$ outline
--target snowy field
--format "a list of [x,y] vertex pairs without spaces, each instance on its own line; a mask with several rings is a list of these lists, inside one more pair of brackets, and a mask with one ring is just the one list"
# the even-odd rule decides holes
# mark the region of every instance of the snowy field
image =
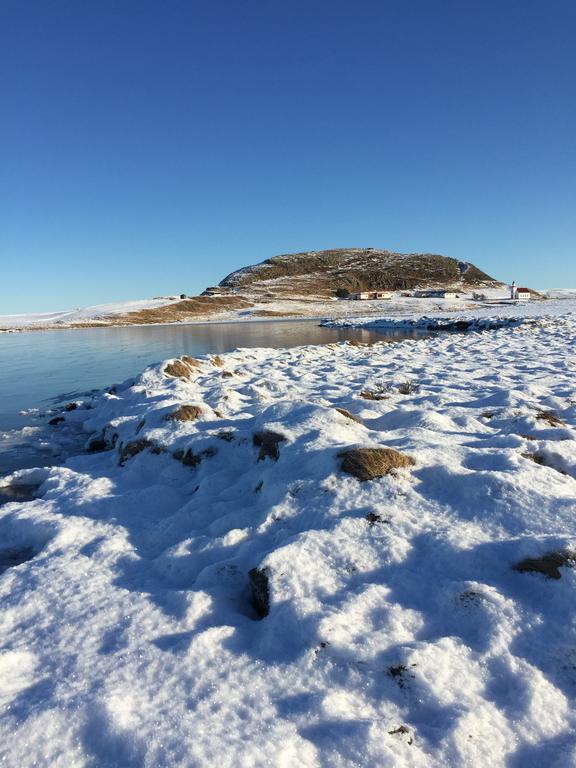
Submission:
[[172,297],[162,297],[151,299],[111,303],[70,310],[59,311],[48,313],[33,313],[6,315],[0,315],[0,328],[16,330],[26,328],[49,326],[60,326],[65,327],[73,323],[79,323],[93,321],[110,321],[115,315],[147,309],[154,309],[173,302],[179,298],[172,295]]
[[[264,321],[277,317],[341,319],[363,317],[413,317],[418,314],[435,315],[482,311],[483,305],[473,300],[472,295],[461,292],[457,299],[419,298],[404,295],[399,291],[393,292],[391,299],[367,301],[340,300],[310,296],[293,295],[284,299],[281,294],[275,298],[262,299],[263,289],[256,292],[247,291],[240,294],[254,305],[249,308],[221,308],[200,314],[197,310],[186,320],[178,319],[177,323],[184,323]],[[178,302],[178,296],[170,296],[154,299],[99,305],[76,310],[39,314],[0,315],[0,332],[48,328],[55,329],[64,329],[79,323],[103,325],[118,325],[123,323],[119,316],[131,312],[155,308]],[[576,299],[576,289],[559,289],[541,293],[550,299]],[[509,293],[506,285],[498,287],[482,289],[483,293],[492,300],[499,298],[506,299]],[[519,312],[526,305],[532,307],[532,313],[542,314],[541,301],[530,301],[520,305]],[[282,281],[263,281],[262,285],[273,295],[277,284]],[[494,306],[485,308],[488,315],[494,314]]]
[[576,313],[576,292],[566,292],[563,296],[552,298],[546,301],[525,301],[497,304],[470,303],[460,308],[455,307],[453,301],[447,309],[437,306],[424,308],[425,314],[414,312],[414,307],[404,306],[403,311],[381,311],[376,316],[371,313],[364,316],[359,314],[353,317],[344,316],[324,319],[321,324],[327,327],[350,327],[414,329],[422,328],[431,330],[457,328],[459,324],[470,329],[494,328],[504,324],[512,326],[522,323],[530,323],[542,318],[552,318]]
[[[93,452],[71,458],[64,467],[20,471],[7,480],[13,493],[36,496],[0,508],[1,760],[5,766],[181,767],[257,768],[425,766],[560,768],[576,765],[576,625],[573,614],[576,576],[571,557],[576,545],[576,315],[571,302],[557,302],[565,309],[509,328],[366,346],[342,344],[286,350],[239,350],[222,357],[164,363],[61,414],[52,429],[55,437],[83,429]],[[400,469],[375,460],[361,466],[365,481],[351,474],[368,454],[339,455],[354,448],[395,449]]]

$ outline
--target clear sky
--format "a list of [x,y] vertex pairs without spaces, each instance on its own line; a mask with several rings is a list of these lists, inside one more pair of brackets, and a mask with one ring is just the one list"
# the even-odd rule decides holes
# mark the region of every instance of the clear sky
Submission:
[[282,0],[0,0],[0,313],[64,309],[109,301],[202,290],[234,269],[279,253],[344,246],[372,246],[405,252],[429,251],[468,260],[497,277],[537,287],[576,287],[576,4],[571,0]]

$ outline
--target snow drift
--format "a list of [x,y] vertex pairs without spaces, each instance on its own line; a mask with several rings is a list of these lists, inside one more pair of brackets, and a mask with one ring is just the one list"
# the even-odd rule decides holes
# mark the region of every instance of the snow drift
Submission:
[[[240,350],[217,359],[167,361],[64,412],[54,431],[84,430],[88,452],[70,459],[63,467],[19,471],[5,480],[9,486],[36,486],[35,500],[9,502],[0,509],[1,637],[2,760],[10,766],[446,766],[563,766],[575,763],[576,627],[571,617],[576,578],[570,553],[575,549],[576,442],[575,319],[569,315],[487,332],[364,346],[342,344],[286,350]],[[345,455],[367,449],[410,457],[368,478],[346,472]],[[555,555],[560,579],[525,564]]]

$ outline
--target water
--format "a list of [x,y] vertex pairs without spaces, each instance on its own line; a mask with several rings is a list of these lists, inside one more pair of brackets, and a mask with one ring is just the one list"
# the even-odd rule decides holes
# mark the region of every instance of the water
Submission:
[[223,353],[239,347],[290,347],[308,344],[324,344],[348,339],[369,342],[386,339],[393,341],[416,336],[403,331],[355,329],[351,328],[333,329],[319,327],[317,320],[275,321],[154,326],[109,327],[80,330],[42,331],[0,335],[0,471],[6,472],[17,467],[54,463],[61,456],[52,452],[45,439],[45,429],[40,434],[38,424],[44,425],[46,420],[25,412],[35,408],[41,413],[55,404],[73,399],[93,389],[106,387],[139,373],[149,364],[184,354],[196,356],[212,353]]

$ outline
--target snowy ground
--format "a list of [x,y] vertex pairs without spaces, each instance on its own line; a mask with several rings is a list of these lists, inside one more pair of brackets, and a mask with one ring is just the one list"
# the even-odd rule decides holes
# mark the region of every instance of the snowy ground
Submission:
[[0,328],[9,329],[16,329],[47,326],[60,326],[65,327],[73,323],[80,323],[88,321],[109,320],[116,315],[146,309],[152,309],[166,305],[178,299],[176,296],[151,299],[120,302],[92,306],[84,308],[46,313],[31,313],[11,315],[0,315]]
[[[344,344],[286,350],[242,350],[180,370],[190,378],[167,376],[164,363],[64,414],[53,434],[81,429],[111,449],[72,458],[64,467],[21,471],[11,478],[12,485],[38,486],[35,501],[8,503],[0,509],[0,593],[1,759],[6,766],[121,766],[318,767],[386,766],[563,767],[576,765],[576,625],[573,614],[576,571],[562,565],[556,578],[512,569],[515,564],[553,552],[562,557],[576,545],[576,315],[560,314],[513,328],[367,346]],[[413,458],[415,465],[364,483],[342,471],[340,452],[351,447],[391,447]],[[262,619],[251,602],[249,571],[255,567],[268,583],[269,613]],[[258,432],[276,432],[278,456],[259,457]],[[181,422],[165,418],[184,405],[199,406],[196,420]],[[347,409],[359,422],[335,409]]]
[[[191,324],[209,322],[237,322],[272,319],[276,316],[281,317],[323,318],[331,320],[360,317],[379,317],[383,315],[394,317],[410,317],[416,314],[450,314],[477,310],[483,306],[472,300],[472,295],[462,293],[455,299],[414,298],[399,291],[393,293],[391,299],[375,301],[356,301],[292,295],[288,298],[279,297],[263,299],[263,288],[255,292],[246,291],[240,294],[254,305],[247,309],[226,309],[198,314],[196,310],[186,322]],[[118,325],[124,322],[117,316],[130,312],[155,308],[177,302],[178,296],[155,299],[102,305],[69,311],[42,314],[0,315],[0,330],[25,330],[43,328],[66,328],[79,323],[90,323],[100,325]],[[576,288],[550,291],[550,298],[567,299],[576,297]],[[491,299],[507,297],[507,288],[503,285],[496,288],[481,289]],[[540,301],[529,301],[535,313],[541,313]],[[267,281],[261,284],[273,292],[276,281]],[[493,313],[494,309],[489,307],[488,312]]]
[[363,316],[327,318],[321,323],[327,327],[410,328],[438,329],[456,327],[460,323],[474,327],[495,327],[501,324],[531,323],[544,317],[548,318],[576,314],[576,296],[567,294],[561,298],[556,298],[545,301],[525,301],[507,304],[485,304],[478,302],[456,310],[452,305],[448,310],[437,307],[422,314],[411,313],[406,306],[403,311],[393,312],[381,310],[378,315],[368,314]]

